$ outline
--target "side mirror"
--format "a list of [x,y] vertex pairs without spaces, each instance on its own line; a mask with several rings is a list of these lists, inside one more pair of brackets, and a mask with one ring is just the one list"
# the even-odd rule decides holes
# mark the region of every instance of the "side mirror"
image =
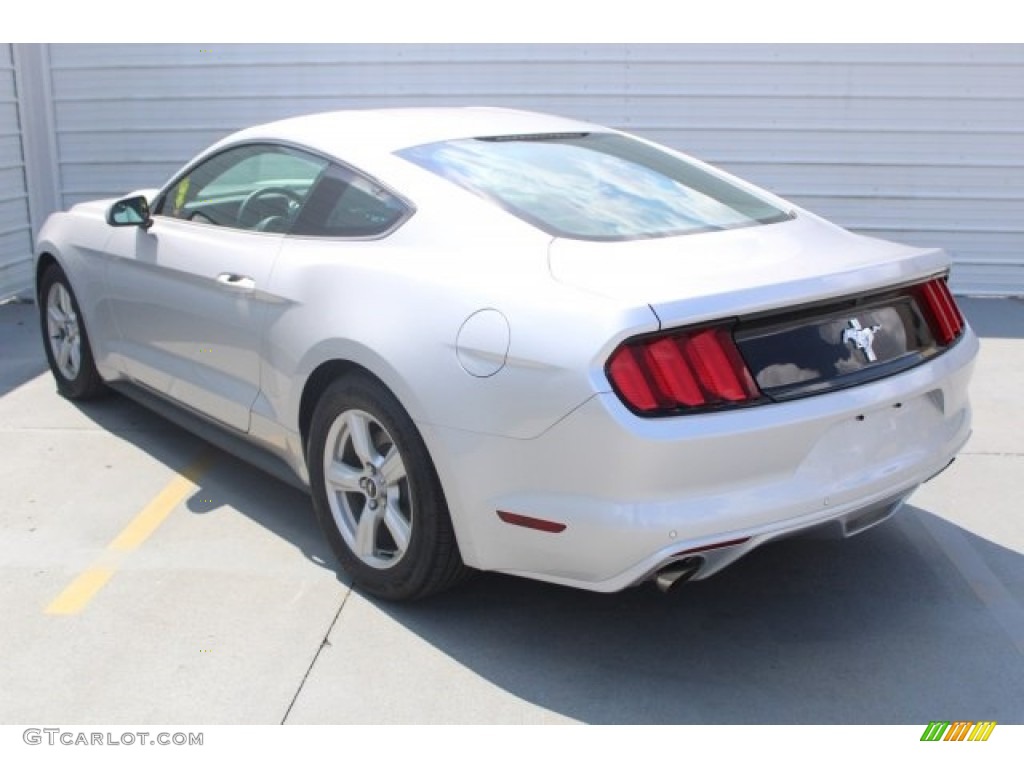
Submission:
[[107,214],[107,223],[112,226],[138,226],[148,230],[153,224],[147,199],[143,196],[136,196],[119,200],[110,207]]

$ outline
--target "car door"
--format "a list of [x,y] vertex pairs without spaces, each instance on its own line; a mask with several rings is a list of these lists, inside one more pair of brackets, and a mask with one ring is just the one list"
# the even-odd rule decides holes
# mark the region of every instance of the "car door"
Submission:
[[269,281],[286,231],[327,162],[305,153],[267,143],[237,146],[203,160],[180,176],[154,201],[152,227],[118,229],[110,244],[106,275],[112,315],[120,336],[117,346],[127,372],[135,381],[204,415],[236,429],[247,432],[251,407],[259,391],[262,337],[267,307],[279,299],[268,291]]

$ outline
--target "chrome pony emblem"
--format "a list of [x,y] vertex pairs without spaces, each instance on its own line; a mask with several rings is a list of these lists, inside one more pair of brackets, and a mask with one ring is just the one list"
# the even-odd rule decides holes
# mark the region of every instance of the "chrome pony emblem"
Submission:
[[873,343],[875,335],[882,326],[878,325],[866,327],[862,327],[858,319],[853,318],[848,321],[850,327],[844,330],[842,340],[844,344],[852,341],[856,347],[864,351],[866,357],[869,362],[873,362],[878,359],[873,350]]

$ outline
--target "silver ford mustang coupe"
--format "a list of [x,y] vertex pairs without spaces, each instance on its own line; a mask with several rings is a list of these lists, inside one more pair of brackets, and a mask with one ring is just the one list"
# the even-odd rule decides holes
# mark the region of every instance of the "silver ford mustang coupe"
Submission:
[[77,206],[50,217],[37,238],[36,280],[46,353],[60,393],[72,399],[93,397],[110,387],[128,394],[238,455],[308,489],[325,535],[353,582],[368,593],[393,600],[422,597],[450,586],[472,567],[606,592],[653,580],[663,588],[711,575],[769,540],[828,523],[849,536],[888,518],[916,487],[948,466],[971,432],[967,385],[979,344],[946,287],[950,260],[942,250],[904,246],[850,233],[782,199],[673,150],[595,124],[505,109],[454,108],[338,112],[305,116],[242,130],[206,149],[159,189]]

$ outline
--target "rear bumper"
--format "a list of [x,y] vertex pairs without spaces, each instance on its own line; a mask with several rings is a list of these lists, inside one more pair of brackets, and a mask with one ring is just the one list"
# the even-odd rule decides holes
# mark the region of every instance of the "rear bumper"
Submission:
[[[519,440],[421,425],[445,488],[463,555],[469,565],[600,591],[615,591],[645,579],[666,564],[697,553],[705,562],[695,578],[705,578],[766,541],[836,520],[851,534],[885,519],[920,484],[945,468],[970,436],[970,419],[967,387],[979,343],[969,328],[962,339],[944,354],[910,371],[862,386],[800,400],[726,412],[647,420],[630,413],[612,393],[596,395],[538,438]],[[566,525],[559,534],[510,525],[497,518],[498,509]]]

